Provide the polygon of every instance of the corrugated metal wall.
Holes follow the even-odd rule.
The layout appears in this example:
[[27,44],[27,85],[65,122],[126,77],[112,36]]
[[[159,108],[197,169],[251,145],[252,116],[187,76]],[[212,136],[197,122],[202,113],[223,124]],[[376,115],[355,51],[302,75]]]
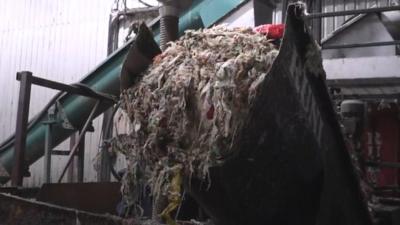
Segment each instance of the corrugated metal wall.
[[[322,0],[322,6],[323,12],[331,12],[349,10],[358,9],[362,9],[374,7],[383,7],[390,6],[399,2],[398,0]],[[353,16],[337,16],[339,17],[324,18],[322,21],[322,37],[326,37],[333,31],[343,24],[347,20]]]
[[[322,12],[331,12],[348,10],[357,9],[362,9],[374,7],[384,7],[399,4],[399,0],[314,0],[314,6],[317,1],[321,1]],[[353,16],[338,16],[336,17],[322,18],[321,29],[321,34],[322,38],[329,36],[332,32],[340,26],[347,20]],[[276,9],[273,14],[273,23],[282,23],[282,3],[276,3]],[[290,0],[294,2],[298,0]],[[308,10],[310,11],[310,7]]]
[[[34,75],[62,82],[71,83],[79,81],[84,75],[107,56],[107,40],[109,15],[113,0],[71,0],[67,1],[61,0],[0,0],[0,7],[0,61],[0,109],[0,142],[15,131],[16,113],[19,86],[15,78],[17,71],[26,70],[32,71]],[[97,152],[101,125],[101,117],[93,121],[96,132],[87,135],[86,142],[85,169],[85,181],[96,181],[96,173],[92,165]],[[30,117],[36,114],[56,92],[51,90],[39,87],[33,87],[32,92],[30,111]],[[28,186],[37,186],[41,184],[43,177],[43,167],[41,159],[30,167],[32,176],[24,180],[24,184]],[[53,156],[53,168],[52,175],[55,180],[59,175],[61,168],[65,163],[66,156]],[[68,141],[56,149],[69,149]]]

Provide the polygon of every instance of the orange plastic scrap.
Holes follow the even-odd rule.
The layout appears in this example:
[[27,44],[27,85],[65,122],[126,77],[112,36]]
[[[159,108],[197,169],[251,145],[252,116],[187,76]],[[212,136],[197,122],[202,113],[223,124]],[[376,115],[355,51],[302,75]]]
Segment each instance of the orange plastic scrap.
[[162,62],[163,56],[162,54],[159,54],[157,55],[153,58],[153,63],[156,64],[160,64],[161,60]]
[[283,37],[285,26],[284,24],[263,24],[265,25],[261,25],[254,28],[254,31],[260,33],[264,34],[270,39],[279,39]]

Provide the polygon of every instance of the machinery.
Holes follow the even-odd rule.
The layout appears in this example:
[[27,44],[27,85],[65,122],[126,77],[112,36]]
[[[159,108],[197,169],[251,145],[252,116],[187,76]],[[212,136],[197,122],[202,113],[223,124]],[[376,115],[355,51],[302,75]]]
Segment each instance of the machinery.
[[[135,42],[131,41],[118,50],[80,81],[81,86],[84,85],[97,92],[105,93],[114,96],[119,96],[120,88],[120,83],[119,76],[121,72],[123,63],[131,47]],[[53,136],[52,145],[56,146],[77,130],[83,128],[86,120],[89,116],[96,103],[96,99],[79,96],[67,92],[57,95],[52,102],[58,101],[63,113],[74,129],[66,129],[59,124],[53,126],[52,132]],[[181,35],[185,29],[196,29],[210,26],[215,23],[229,12],[240,5],[243,1],[239,0],[231,1],[220,1],[216,4],[210,5],[210,1],[194,1],[191,7],[180,16],[179,31]],[[50,104],[36,117],[30,122],[27,130],[26,141],[25,164],[30,165],[44,155],[46,126],[42,122],[48,119],[48,108],[54,104]],[[0,147],[0,183],[4,183],[10,179],[14,158],[14,143],[19,131],[2,143]],[[101,101],[92,117],[93,118],[97,117],[102,112],[109,108],[113,103],[109,101]],[[150,55],[145,55],[140,62],[133,63],[140,69],[151,61],[144,59]],[[155,24],[152,29],[156,35],[155,40],[161,40],[158,34],[160,29],[159,24]],[[146,51],[146,37],[138,46]],[[131,60],[128,56],[127,62],[138,60],[137,58]],[[64,88],[60,90],[66,91]]]
[[[245,224],[364,224],[372,224],[372,220],[348,151],[342,133],[325,81],[325,77],[320,52],[304,21],[305,9],[303,4],[297,3],[289,5],[286,15],[286,30],[280,47],[280,51],[264,83],[262,96],[255,104],[251,116],[239,138],[238,154],[232,156],[224,166],[211,169],[211,189],[205,189],[196,179],[186,184],[185,188],[216,225]],[[34,162],[53,146],[67,138],[76,129],[81,130],[80,140],[90,126],[90,121],[113,104],[120,91],[119,76],[126,77],[135,76],[146,68],[159,50],[146,27],[141,27],[136,38],[112,55],[77,85],[70,86],[42,80],[29,73],[20,73],[19,78],[24,85],[38,84],[68,92],[60,94],[32,121],[28,125],[26,116],[21,111],[19,132],[0,146],[0,182],[5,183],[13,175],[13,184],[20,185],[25,166]],[[125,219],[113,216],[106,216],[53,205],[4,194],[0,194],[0,221],[4,221],[8,224],[28,224],[32,221],[38,221],[42,224],[76,223],[91,224],[123,224],[129,222]],[[207,27],[215,23],[243,1],[236,0],[211,2],[212,1],[194,1],[186,13],[181,14],[179,28],[181,34],[185,29]],[[55,123],[49,128],[42,122],[57,113],[66,116],[62,123]],[[69,154],[70,158],[78,151],[80,139]],[[75,192],[89,191],[83,187],[70,187],[64,190],[75,188]],[[11,188],[8,192],[17,194],[23,190]],[[21,91],[21,98],[30,98],[25,92]],[[55,101],[57,106],[56,113],[51,107]],[[153,32],[158,33],[158,26],[153,26]],[[36,198],[49,202],[44,196]],[[22,102],[21,109],[27,108]],[[47,141],[51,132],[51,142]],[[116,200],[111,203],[116,207]],[[122,82],[133,82],[128,79]]]

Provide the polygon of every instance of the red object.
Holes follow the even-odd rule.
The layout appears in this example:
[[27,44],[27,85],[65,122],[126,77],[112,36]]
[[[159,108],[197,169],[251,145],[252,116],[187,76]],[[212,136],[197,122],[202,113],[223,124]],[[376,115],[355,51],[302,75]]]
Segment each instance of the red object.
[[212,104],[211,106],[207,112],[206,115],[207,119],[211,120],[212,118],[213,120],[214,114],[214,107]]
[[266,25],[261,25],[254,28],[254,31],[260,33],[267,35],[268,38],[273,39],[279,39],[283,37],[285,26],[284,24],[264,24]]
[[153,63],[155,64],[159,64],[161,61],[163,57],[162,53],[157,55],[153,58]]
[[[382,162],[395,163],[400,163],[400,129],[399,110],[394,104],[390,108],[380,109],[376,106],[371,107],[368,119],[368,128],[365,130],[363,147],[365,160],[369,161],[369,160]],[[388,186],[398,186],[400,183],[400,169],[393,167],[381,167],[374,171],[370,170],[367,174],[371,180],[375,181],[377,186],[383,187]]]

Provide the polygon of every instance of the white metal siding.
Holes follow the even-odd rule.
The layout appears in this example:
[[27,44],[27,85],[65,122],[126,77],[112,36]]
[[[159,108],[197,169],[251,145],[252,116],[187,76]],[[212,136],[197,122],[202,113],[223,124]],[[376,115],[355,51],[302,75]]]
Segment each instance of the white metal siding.
[[[62,82],[71,83],[79,81],[84,75],[107,56],[107,39],[109,15],[113,0],[71,0],[67,1],[61,0],[0,0],[0,89],[0,142],[14,132],[15,127],[19,85],[15,78],[17,71],[27,70],[32,71],[34,75]],[[96,173],[93,168],[93,161],[97,153],[101,124],[101,118],[94,120],[95,133],[88,134],[86,140],[85,171],[85,181],[96,181]],[[35,116],[56,92],[51,90],[39,87],[33,87],[32,91],[30,111],[30,117]],[[43,167],[41,159],[30,167],[32,176],[24,180],[24,184],[28,186],[37,186],[41,184],[43,177]],[[65,163],[66,156],[53,156],[53,167],[52,176],[54,180],[58,178],[60,171]],[[69,145],[67,140],[65,144],[61,144],[57,149],[68,149]]]
[[[350,0],[352,1],[346,0],[323,0],[322,2],[323,12],[331,12],[349,10],[358,9],[362,9],[376,7],[384,7],[393,5],[398,3],[398,0]],[[336,29],[341,26],[344,22],[352,17],[352,15],[348,16],[341,16],[325,18],[322,19],[322,38],[327,36]]]
[[253,1],[249,1],[249,2],[245,4],[236,11],[227,17],[222,21],[219,23],[223,24],[227,24],[229,28],[230,27],[254,27],[255,24],[253,4]]

